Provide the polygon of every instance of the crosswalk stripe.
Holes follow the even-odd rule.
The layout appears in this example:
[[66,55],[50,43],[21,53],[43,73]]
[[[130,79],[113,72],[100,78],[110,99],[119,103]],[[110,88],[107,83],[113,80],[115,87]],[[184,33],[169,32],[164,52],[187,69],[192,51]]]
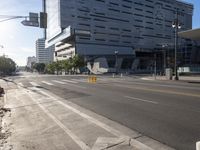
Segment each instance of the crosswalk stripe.
[[79,82],[68,80],[61,80],[63,81],[71,83],[73,83],[77,84]]
[[54,85],[54,84],[44,81],[41,82],[48,85]]
[[40,86],[40,85],[34,82],[30,82],[30,84],[32,84],[34,86]]
[[77,82],[87,82],[87,80],[85,79],[70,79]]
[[19,83],[17,84],[21,87],[24,87],[23,83]]
[[68,85],[80,88],[85,89],[87,87],[80,86],[70,83],[68,83],[56,80],[51,80],[54,82],[64,85]]
[[67,84],[61,81],[56,80],[52,80],[53,82],[61,84]]

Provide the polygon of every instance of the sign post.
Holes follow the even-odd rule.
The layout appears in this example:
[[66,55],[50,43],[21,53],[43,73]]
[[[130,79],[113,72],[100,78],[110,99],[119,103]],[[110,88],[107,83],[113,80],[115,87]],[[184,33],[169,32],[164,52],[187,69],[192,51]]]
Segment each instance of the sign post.
[[21,23],[25,26],[39,27],[39,23],[37,22],[32,22],[27,20],[23,20]]

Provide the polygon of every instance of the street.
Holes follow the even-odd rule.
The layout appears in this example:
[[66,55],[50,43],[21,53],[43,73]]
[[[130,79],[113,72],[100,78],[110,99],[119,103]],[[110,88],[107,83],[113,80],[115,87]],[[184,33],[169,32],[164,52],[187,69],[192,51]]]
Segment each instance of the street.
[[[93,136],[93,133],[100,132],[99,135],[111,137],[110,133],[104,131],[111,131],[114,136],[120,137],[118,132],[79,112],[83,109],[92,113],[99,115],[98,120],[102,117],[107,120],[106,122],[112,121],[117,126],[123,126],[118,129],[125,131],[127,136],[133,136],[138,141],[156,149],[148,138],[157,141],[177,150],[195,150],[195,143],[200,140],[200,84],[196,84],[177,81],[154,81],[142,80],[138,77],[134,76],[125,77],[97,76],[97,83],[87,83],[87,76],[67,76],[23,74],[18,76],[11,77],[7,83],[1,82],[2,86],[7,84],[7,90],[6,106],[11,108],[11,112],[16,114],[14,121],[15,128],[20,128],[15,131],[16,139],[21,136],[20,130],[24,129],[31,133],[24,125],[20,125],[20,121],[31,126],[34,131],[38,131],[37,124],[44,128],[44,123],[50,126],[46,127],[45,133],[52,132],[60,138],[66,138],[64,145],[71,149],[78,149],[78,147],[69,146],[78,138],[83,139],[84,143],[80,141],[76,144],[83,149],[92,148],[98,136],[92,140],[88,140],[82,135]],[[27,120],[18,116],[35,111],[34,118],[38,121]],[[76,115],[80,113],[82,117],[95,123],[95,127]],[[54,124],[49,123],[51,119],[59,125],[60,129],[56,129]],[[49,138],[49,142],[56,142],[46,134],[40,139]],[[56,149],[63,149],[62,144],[63,141],[58,140],[60,145]],[[67,138],[62,135],[63,130],[68,134]],[[49,117],[44,121],[42,118],[45,114]],[[103,128],[104,130],[97,130],[96,126]],[[19,101],[11,101],[17,97]],[[44,142],[41,149],[46,148]],[[70,126],[70,130],[63,125]],[[69,123],[74,121],[73,119],[77,120],[72,124]],[[71,114],[71,118],[65,118]],[[34,144],[40,146],[39,142]],[[18,112],[22,108],[27,108]],[[81,131],[82,127],[86,131]],[[36,146],[35,145],[35,149],[40,149]],[[26,98],[28,94],[30,99]],[[18,117],[22,119],[15,119]],[[51,147],[52,150],[56,148]]]

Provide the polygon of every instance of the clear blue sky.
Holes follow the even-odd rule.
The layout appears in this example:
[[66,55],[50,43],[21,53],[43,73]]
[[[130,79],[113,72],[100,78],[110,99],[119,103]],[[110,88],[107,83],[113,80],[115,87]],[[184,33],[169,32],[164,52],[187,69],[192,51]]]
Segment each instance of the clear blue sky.
[[[15,62],[19,65],[26,65],[26,58],[29,56],[35,56],[35,41],[43,36],[43,32],[42,29],[22,26],[20,22],[22,21],[20,18],[19,20],[15,20],[2,23],[0,23],[0,45],[4,45],[4,49],[0,48],[0,55],[4,54],[11,58],[15,60]],[[29,12],[40,12],[42,9],[42,0],[1,0],[0,7],[0,15],[28,15]],[[193,27],[194,28],[200,27],[200,1],[198,0],[184,0],[187,2],[194,4],[194,8]]]

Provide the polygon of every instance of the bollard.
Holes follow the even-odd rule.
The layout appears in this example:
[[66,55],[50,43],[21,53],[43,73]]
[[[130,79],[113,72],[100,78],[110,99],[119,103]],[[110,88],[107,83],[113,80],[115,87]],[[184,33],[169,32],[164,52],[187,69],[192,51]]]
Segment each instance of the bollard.
[[91,83],[96,83],[97,81],[97,77],[95,76],[89,76],[88,78],[88,82]]
[[196,143],[196,150],[200,150],[200,141]]
[[0,88],[0,96],[3,94],[5,94],[4,90],[1,86]]
[[115,74],[113,72],[112,77],[115,78]]
[[123,75],[122,72],[120,76],[122,79]]

